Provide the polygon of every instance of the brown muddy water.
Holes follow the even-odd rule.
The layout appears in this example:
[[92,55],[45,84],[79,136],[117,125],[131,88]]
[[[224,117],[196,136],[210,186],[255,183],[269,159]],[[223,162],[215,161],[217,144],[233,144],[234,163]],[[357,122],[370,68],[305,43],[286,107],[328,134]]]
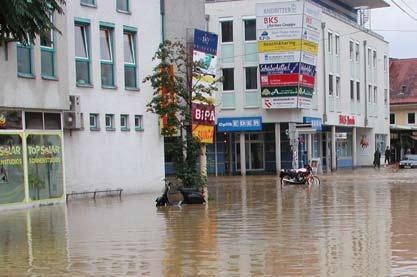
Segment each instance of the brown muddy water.
[[0,213],[0,276],[156,276],[417,276],[417,171],[411,170],[401,171],[396,173],[381,169],[381,171],[367,170],[350,171],[322,177],[322,186],[310,190],[300,187],[287,187],[282,190],[275,176],[226,177],[210,178],[209,190],[213,199],[207,206],[191,206],[156,208],[154,204],[155,195],[138,195],[106,198],[95,200],[73,200],[67,205],[37,208],[29,210]]

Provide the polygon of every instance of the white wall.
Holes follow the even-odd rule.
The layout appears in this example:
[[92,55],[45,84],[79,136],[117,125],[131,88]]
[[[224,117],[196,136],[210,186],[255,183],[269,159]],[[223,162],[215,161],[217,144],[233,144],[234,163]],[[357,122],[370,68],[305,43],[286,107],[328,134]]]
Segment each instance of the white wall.
[[[161,40],[161,25],[159,1],[146,0],[142,1],[136,1],[130,0],[132,14],[125,14],[116,12],[116,1],[98,1],[96,9],[79,5],[79,1],[68,1],[67,25],[71,27],[68,29],[69,67],[69,90],[71,95],[81,95],[81,111],[84,115],[84,130],[78,131],[66,132],[65,136],[66,158],[66,172],[67,192],[108,188],[122,188],[128,192],[160,191],[162,187],[162,180],[164,176],[164,161],[163,140],[159,133],[158,121],[156,116],[146,112],[146,105],[150,100],[153,92],[149,85],[141,82],[147,74],[151,74],[154,64],[151,59]],[[75,79],[74,38],[74,17],[89,19],[91,23],[90,28],[92,80],[93,88],[77,88]],[[114,23],[114,44],[116,89],[105,89],[101,88],[99,29],[99,21]],[[137,27],[137,46],[138,76],[137,81],[140,91],[128,91],[124,89],[123,36],[123,25]],[[90,131],[89,120],[89,113],[99,113],[101,131]],[[115,115],[115,131],[106,131],[105,124],[105,113]],[[125,132],[120,130],[120,114],[129,114],[130,131]],[[135,114],[144,116],[144,132],[135,131],[134,124],[134,118]]]

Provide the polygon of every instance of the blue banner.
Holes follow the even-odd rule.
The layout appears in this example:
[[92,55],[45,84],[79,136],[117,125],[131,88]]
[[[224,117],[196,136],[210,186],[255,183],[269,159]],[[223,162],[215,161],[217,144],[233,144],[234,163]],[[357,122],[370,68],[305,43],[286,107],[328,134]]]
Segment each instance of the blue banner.
[[303,63],[300,63],[300,74],[307,75],[314,77],[315,77],[316,73],[316,66],[311,65]]
[[309,117],[304,117],[303,119],[303,123],[310,124],[313,126],[311,127],[318,131],[322,131],[322,122],[321,118]]
[[217,121],[217,132],[238,131],[261,131],[262,129],[262,117],[235,117],[231,118],[218,118]]
[[217,49],[218,37],[216,34],[196,29],[195,28],[194,37],[194,50],[202,52],[209,54],[216,55],[217,53]]
[[262,74],[298,74],[299,72],[299,63],[282,63],[276,64],[278,63],[274,63],[272,64],[260,64],[259,66],[261,75]]

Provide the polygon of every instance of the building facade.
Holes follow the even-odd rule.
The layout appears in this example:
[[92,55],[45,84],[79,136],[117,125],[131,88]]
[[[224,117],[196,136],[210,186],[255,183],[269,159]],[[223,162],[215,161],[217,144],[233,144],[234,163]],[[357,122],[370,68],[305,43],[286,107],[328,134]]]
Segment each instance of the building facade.
[[406,153],[417,154],[417,125],[416,121],[417,105],[417,74],[415,70],[417,63],[417,59],[396,59],[390,58],[390,118],[391,140],[391,145],[395,150],[395,160],[398,161],[403,158]]
[[[389,45],[382,37],[359,25],[357,19],[357,10],[353,1],[311,1],[309,3],[322,11],[317,55],[314,87],[309,108],[290,108],[266,109],[265,104],[261,97],[260,64],[265,63],[266,55],[260,63],[257,44],[260,40],[256,32],[256,3],[285,2],[283,1],[267,1],[244,0],[240,1],[206,1],[206,13],[209,17],[208,30],[219,34],[219,70],[223,77],[223,83],[216,95],[217,141],[210,148],[209,156],[210,172],[217,174],[246,174],[246,172],[275,172],[283,168],[302,166],[313,159],[318,160],[322,169],[333,170],[340,168],[372,165],[375,148],[384,149],[388,143],[389,127],[388,121],[389,109],[389,69],[388,65]],[[388,5],[383,1],[361,1],[360,6],[369,6],[369,8],[381,8]]]

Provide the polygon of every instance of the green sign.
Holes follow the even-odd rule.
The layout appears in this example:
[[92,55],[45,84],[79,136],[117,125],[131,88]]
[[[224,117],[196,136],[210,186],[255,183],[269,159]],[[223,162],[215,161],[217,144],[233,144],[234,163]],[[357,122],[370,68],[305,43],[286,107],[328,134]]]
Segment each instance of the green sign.
[[296,96],[312,98],[313,92],[314,90],[310,88],[294,86],[283,86],[281,87],[263,87],[261,92],[261,96],[264,98],[269,97],[285,97]]

